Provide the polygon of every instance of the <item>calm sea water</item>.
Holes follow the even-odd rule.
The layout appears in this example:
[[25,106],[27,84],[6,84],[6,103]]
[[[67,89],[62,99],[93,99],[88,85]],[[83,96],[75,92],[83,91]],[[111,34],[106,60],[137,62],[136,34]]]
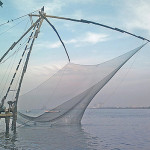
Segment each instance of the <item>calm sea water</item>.
[[12,133],[6,134],[3,132],[2,121],[0,125],[0,150],[6,149],[17,150],[77,150],[150,150],[150,109],[87,109],[87,110],[82,121],[82,125],[78,126],[42,127],[21,127],[17,129],[17,133],[15,134]]

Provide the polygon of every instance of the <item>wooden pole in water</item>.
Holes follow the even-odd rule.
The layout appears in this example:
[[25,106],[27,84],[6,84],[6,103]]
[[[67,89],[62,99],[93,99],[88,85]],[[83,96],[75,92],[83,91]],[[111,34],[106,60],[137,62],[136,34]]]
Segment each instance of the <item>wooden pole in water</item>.
[[9,131],[9,129],[10,117],[6,117],[5,119],[6,127],[6,133],[10,132]]
[[13,115],[12,124],[12,131],[16,132],[16,128],[17,114],[17,105],[15,100],[13,106],[12,111]]
[[6,133],[9,133],[9,129],[10,117],[12,117],[12,112],[5,110],[1,111],[0,112],[0,119],[5,119],[6,129]]

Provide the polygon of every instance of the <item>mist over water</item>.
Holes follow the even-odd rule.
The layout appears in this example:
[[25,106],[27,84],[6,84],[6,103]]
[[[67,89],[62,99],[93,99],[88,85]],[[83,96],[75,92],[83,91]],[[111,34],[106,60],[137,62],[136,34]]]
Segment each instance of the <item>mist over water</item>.
[[4,129],[1,121],[0,132],[0,150],[7,149],[36,150],[94,150],[92,149],[99,150],[149,150],[150,144],[150,109],[87,109],[83,118],[81,126],[63,126],[41,127],[37,126],[33,127],[26,126],[18,128],[16,134],[10,133],[5,135]]

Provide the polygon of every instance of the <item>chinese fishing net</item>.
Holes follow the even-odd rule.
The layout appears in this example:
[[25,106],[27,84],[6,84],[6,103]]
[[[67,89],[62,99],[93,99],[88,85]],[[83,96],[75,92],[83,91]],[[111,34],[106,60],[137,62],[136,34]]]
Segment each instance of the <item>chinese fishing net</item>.
[[137,52],[145,45],[143,45],[122,55],[118,57],[100,64],[94,65],[81,65],[77,64],[69,63],[47,80],[34,89],[25,94],[20,96],[19,101],[19,109],[22,110],[40,109],[44,106],[46,111],[40,114],[36,113],[33,115],[26,114],[21,112],[18,113],[18,122],[24,124],[31,123],[44,123],[49,122],[47,123],[64,124],[75,124],[80,123],[85,110],[91,101],[95,96],[106,84],[124,64]]

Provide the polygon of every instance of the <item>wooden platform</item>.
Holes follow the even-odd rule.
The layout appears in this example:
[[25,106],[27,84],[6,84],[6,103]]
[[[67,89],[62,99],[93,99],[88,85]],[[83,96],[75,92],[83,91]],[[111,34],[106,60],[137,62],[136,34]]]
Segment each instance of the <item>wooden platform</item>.
[[5,114],[0,114],[0,118],[4,118],[11,117],[14,115],[11,113],[7,113]]

